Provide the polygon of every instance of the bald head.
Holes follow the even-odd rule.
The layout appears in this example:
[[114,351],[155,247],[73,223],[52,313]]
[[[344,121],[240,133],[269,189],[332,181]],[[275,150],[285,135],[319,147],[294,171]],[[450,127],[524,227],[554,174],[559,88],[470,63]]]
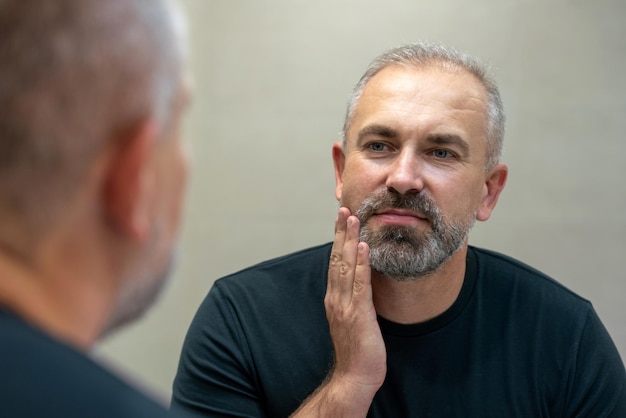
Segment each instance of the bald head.
[[36,240],[63,210],[64,203],[79,187],[96,156],[107,146],[107,142],[145,118],[154,118],[162,131],[167,130],[174,102],[180,89],[184,56],[180,23],[167,0],[65,0],[51,1],[19,0],[0,0],[0,125],[0,215],[4,221],[0,224],[0,243],[17,251],[25,251],[31,241]]

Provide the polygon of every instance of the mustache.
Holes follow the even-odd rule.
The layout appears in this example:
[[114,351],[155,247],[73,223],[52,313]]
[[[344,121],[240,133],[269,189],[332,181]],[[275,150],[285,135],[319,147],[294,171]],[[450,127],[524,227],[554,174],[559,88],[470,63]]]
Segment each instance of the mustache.
[[441,213],[435,202],[427,195],[422,192],[418,193],[402,194],[394,190],[389,190],[385,189],[374,193],[364,199],[356,214],[362,226],[369,218],[382,209],[393,208],[410,210],[422,213],[428,220],[432,224],[438,225],[442,219]]

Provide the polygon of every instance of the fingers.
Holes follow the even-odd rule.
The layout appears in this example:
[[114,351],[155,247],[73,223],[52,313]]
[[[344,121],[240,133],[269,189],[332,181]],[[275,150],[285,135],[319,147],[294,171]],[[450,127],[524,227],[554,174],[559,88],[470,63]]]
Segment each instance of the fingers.
[[346,208],[343,207],[338,210],[338,215],[335,221],[335,234],[333,246],[332,248],[330,262],[331,260],[331,268],[336,267],[342,258],[342,252],[345,239],[345,235],[347,227],[347,219],[350,215],[350,211]]
[[371,271],[369,257],[369,246],[364,242],[358,242],[357,252],[358,250],[355,270],[354,289],[354,296],[364,300],[372,300]]
[[[350,215],[350,211],[346,208],[340,208],[335,225],[335,238],[331,254],[328,279],[327,295],[337,303],[344,305],[350,304],[354,296],[355,286],[361,288],[364,282],[369,284],[370,277],[369,272],[369,255],[366,244],[359,246],[360,224],[358,218]],[[357,274],[367,276],[362,279]]]
[[352,301],[354,283],[355,281],[355,271],[357,263],[359,236],[359,222],[357,218],[353,216],[349,216],[346,222],[347,226],[342,253],[342,260],[339,271],[339,290],[342,301],[346,303]]
[[338,288],[340,276],[340,271],[342,267],[343,259],[343,249],[345,241],[347,225],[347,219],[350,215],[350,211],[346,208],[343,207],[338,210],[338,215],[335,221],[335,235],[330,258],[328,280],[327,289],[327,293]]

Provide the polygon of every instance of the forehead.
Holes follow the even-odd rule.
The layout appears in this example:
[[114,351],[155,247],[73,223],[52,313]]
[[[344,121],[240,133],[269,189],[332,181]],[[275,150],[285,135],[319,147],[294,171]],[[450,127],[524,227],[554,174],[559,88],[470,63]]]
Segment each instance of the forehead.
[[422,68],[399,66],[390,66],[377,73],[366,85],[357,103],[350,129],[356,129],[372,122],[390,124],[416,122],[423,126],[432,125],[465,125],[469,128],[486,130],[487,95],[484,87],[474,75],[461,68],[445,68],[438,65],[433,65]]
[[432,63],[418,68],[404,65],[393,65],[386,67],[373,76],[365,86],[362,97],[372,94],[378,94],[385,93],[389,94],[412,93],[433,94],[450,99],[463,99],[472,98],[482,100],[486,100],[486,93],[484,87],[474,75],[462,68],[450,65]]

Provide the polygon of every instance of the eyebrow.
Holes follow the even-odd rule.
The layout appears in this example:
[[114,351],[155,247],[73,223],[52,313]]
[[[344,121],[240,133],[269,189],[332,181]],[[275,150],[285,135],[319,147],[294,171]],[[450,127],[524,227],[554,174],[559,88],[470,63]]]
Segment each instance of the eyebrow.
[[372,135],[384,138],[396,138],[398,135],[397,131],[387,126],[377,124],[373,124],[365,127],[359,131],[357,138],[357,144],[361,143],[365,137]]
[[451,145],[459,147],[463,155],[468,155],[470,150],[468,143],[464,139],[457,135],[451,134],[434,134],[427,137],[427,141],[436,145]]
[[[425,139],[430,143],[437,145],[453,145],[459,147],[464,155],[469,154],[470,148],[467,142],[460,136],[453,134],[432,134]],[[363,139],[370,135],[391,139],[399,136],[397,131],[387,126],[378,124],[373,124],[365,127],[358,133],[357,140],[357,144],[361,143]]]

